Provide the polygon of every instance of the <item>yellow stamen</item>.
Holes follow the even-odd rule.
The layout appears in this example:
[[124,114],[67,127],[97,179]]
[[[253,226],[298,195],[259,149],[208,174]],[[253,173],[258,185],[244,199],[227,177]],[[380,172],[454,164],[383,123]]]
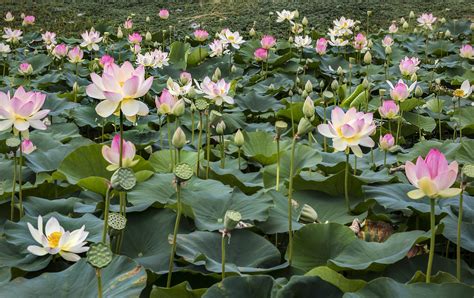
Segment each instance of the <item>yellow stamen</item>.
[[53,232],[47,237],[48,239],[48,243],[51,248],[55,248],[58,247],[60,239],[61,239],[62,233],[60,232]]
[[456,89],[453,93],[454,96],[459,97],[463,97],[465,95],[463,90],[461,89]]

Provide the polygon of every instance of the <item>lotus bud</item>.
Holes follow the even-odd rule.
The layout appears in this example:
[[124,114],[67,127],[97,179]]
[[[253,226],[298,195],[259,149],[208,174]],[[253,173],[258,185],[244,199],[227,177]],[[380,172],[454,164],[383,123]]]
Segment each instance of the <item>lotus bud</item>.
[[440,23],[444,24],[445,22],[446,24],[446,20],[443,16],[440,20]]
[[150,22],[150,18],[148,15],[145,20],[147,23]]
[[252,37],[256,36],[256,32],[254,28],[252,27],[249,32],[249,35]]
[[313,86],[310,80],[308,80],[305,85],[305,91],[308,91],[306,92],[311,93],[313,90]]
[[371,51],[367,51],[364,56],[363,59],[364,63],[368,65],[372,63],[372,56],[370,52]]
[[293,92],[291,89],[288,93],[290,97],[293,96]]
[[344,72],[341,66],[339,66],[336,71],[337,74],[341,76],[342,74],[343,76]]
[[402,23],[406,22],[407,21],[403,18],[405,17],[401,17],[399,22]]
[[231,68],[231,72],[233,73],[237,71],[237,69],[235,65],[232,65]]
[[156,40],[153,44],[154,47],[157,48],[159,47],[159,44]]
[[360,31],[360,27],[359,26],[355,26],[355,31]]
[[379,89],[379,93],[380,97],[383,97],[385,95],[386,91],[385,89]]
[[416,27],[413,31],[415,34],[418,33],[418,29]]
[[301,93],[302,97],[306,98],[308,95],[307,91],[305,90],[299,89],[298,91]]
[[147,41],[151,41],[152,39],[152,35],[148,30],[145,35],[145,40]]
[[367,78],[364,78],[362,82],[362,86],[366,89],[368,89],[370,86],[370,84]]
[[423,91],[420,86],[416,86],[415,91],[415,96],[417,97],[421,97],[423,95]]
[[173,137],[172,138],[172,144],[175,148],[179,149],[183,148],[186,143],[186,136],[183,131],[179,126],[174,133]]
[[370,39],[369,38],[367,45],[367,47],[372,48],[373,46],[373,41]]
[[339,85],[338,81],[337,80],[333,80],[331,84],[331,89],[334,91],[338,89]]
[[238,224],[241,221],[242,217],[240,212],[231,210],[227,210],[224,217],[224,227],[227,232],[228,232],[234,229]]
[[444,36],[448,38],[451,37],[451,32],[448,30],[446,30],[444,34],[446,35]]
[[370,11],[367,11],[367,16],[371,16],[372,15],[372,11],[368,10]]
[[307,26],[309,22],[307,18],[305,16],[302,20],[302,25]]
[[275,126],[275,130],[278,137],[280,137],[286,130],[288,126],[288,124],[286,122],[282,121],[276,121]]
[[153,153],[153,149],[151,145],[149,145],[144,148],[144,149],[146,153],[151,155]]
[[294,15],[295,18],[299,18],[299,11],[297,10],[295,10],[293,11]]
[[411,76],[411,81],[413,82],[417,81],[417,77],[416,73],[412,73],[414,74]]
[[122,37],[123,39],[123,33],[121,27],[122,26],[119,26],[117,32],[117,38],[121,39]]
[[309,205],[308,204],[304,204],[300,214],[300,218],[298,219],[302,222],[307,223],[313,223],[317,221],[318,219],[318,215],[316,211]]
[[297,130],[297,135],[299,136],[303,136],[313,128],[311,123],[308,119],[303,117],[303,118],[300,119]]
[[411,19],[415,18],[415,13],[412,11],[410,11],[409,15],[409,19],[410,17]]
[[305,101],[303,105],[303,114],[304,114],[306,118],[310,119],[314,116],[315,112],[315,108],[313,100],[308,96]]
[[301,81],[299,77],[296,77],[296,78],[295,82],[296,80],[296,84],[300,84]]
[[218,124],[217,122],[216,129],[216,133],[220,135],[223,135],[226,128],[225,122],[222,119]]
[[235,133],[234,140],[234,142],[236,146],[240,147],[244,145],[245,141],[244,136],[240,129]]
[[218,66],[215,70],[214,74],[213,74],[212,79],[214,82],[218,82],[216,81],[220,80],[221,76],[221,71],[219,67]]
[[290,43],[293,43],[293,38],[291,35],[288,39],[289,44]]
[[474,31],[474,22],[471,22],[470,26],[470,30],[473,31]]
[[392,49],[391,46],[387,46],[386,48],[385,46],[385,53],[386,55],[390,55],[392,53]]
[[408,29],[409,28],[409,24],[406,22],[405,21],[402,25],[403,30],[404,29]]
[[435,81],[436,84],[439,85],[441,84],[441,80],[438,78],[436,78]]
[[322,79],[319,84],[319,86],[321,90],[324,89],[325,85],[325,83]]
[[74,93],[78,93],[79,91],[79,87],[77,82],[74,82],[73,87],[72,89]]
[[178,117],[182,116],[184,114],[185,110],[185,103],[183,99],[179,99],[173,107],[171,111],[172,114]]

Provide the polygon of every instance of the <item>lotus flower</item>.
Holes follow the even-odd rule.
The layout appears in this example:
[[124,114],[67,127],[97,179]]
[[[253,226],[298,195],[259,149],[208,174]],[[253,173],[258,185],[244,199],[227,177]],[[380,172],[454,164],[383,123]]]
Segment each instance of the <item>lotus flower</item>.
[[31,140],[27,139],[24,139],[21,144],[21,147],[22,153],[27,155],[31,153],[37,149],[36,147]]
[[470,96],[472,92],[473,87],[471,86],[470,85],[469,80],[465,80],[462,84],[460,88],[455,90],[453,93],[454,96],[460,98],[466,98]]
[[167,115],[171,114],[174,107],[178,100],[178,99],[169,92],[168,89],[164,88],[160,97],[156,96],[155,98],[155,102],[157,109],[157,110],[160,114]]
[[395,140],[392,134],[386,134],[382,137],[380,137],[379,142],[380,149],[386,151],[393,147],[395,143]]
[[312,40],[309,36],[305,35],[307,36],[296,36],[294,42],[295,46],[298,48],[307,48],[311,47],[312,41]]
[[413,82],[408,88],[408,85],[404,83],[402,79],[401,79],[396,83],[395,87],[390,81],[387,81],[391,89],[390,92],[391,98],[396,101],[401,102],[405,101],[410,95],[410,93],[414,90],[416,86],[416,82]]
[[129,42],[133,44],[140,44],[142,41],[142,37],[139,32],[134,32],[134,33],[129,35],[128,38]]
[[38,256],[43,256],[47,254],[55,255],[58,254],[67,261],[75,262],[80,260],[80,256],[78,254],[88,251],[89,247],[85,246],[87,237],[89,232],[85,231],[85,227],[84,225],[79,229],[70,232],[63,229],[55,217],[51,217],[46,224],[45,229],[43,234],[43,220],[41,216],[38,216],[38,229],[34,228],[30,223],[27,223],[28,228],[34,240],[42,246],[32,245],[28,246],[27,250],[31,253]]
[[411,57],[411,58],[406,57],[400,61],[399,68],[402,75],[406,76],[410,76],[416,73],[416,72],[419,68],[418,65],[420,64],[420,60],[419,59],[415,57]]
[[389,27],[389,33],[396,33],[398,32],[398,28],[396,24],[397,23],[392,23]]
[[11,50],[10,46],[3,43],[0,43],[0,54],[5,55],[11,52]]
[[337,36],[333,34],[329,34],[330,38],[329,43],[331,46],[340,47],[346,46],[349,42],[349,41]]
[[161,9],[158,14],[160,18],[160,19],[164,19],[165,20],[169,18],[169,11],[166,9]]
[[460,55],[462,58],[473,59],[474,59],[474,51],[473,47],[469,44],[465,44],[467,45],[463,45],[460,49]]
[[97,114],[105,118],[121,110],[129,121],[135,121],[137,115],[143,116],[148,114],[149,110],[146,104],[135,99],[145,95],[151,87],[153,80],[153,76],[145,80],[145,71],[143,65],[134,69],[131,63],[127,61],[120,67],[114,63],[109,64],[105,66],[104,71],[101,77],[95,73],[90,74],[93,83],[88,86],[86,90],[87,95],[93,98],[104,99],[96,107]]
[[133,23],[132,19],[127,19],[124,23],[123,25],[125,29],[129,30],[132,29],[133,25]]
[[386,35],[382,41],[382,45],[385,47],[390,47],[392,46],[394,42],[392,37],[390,35]]
[[32,65],[26,62],[22,63],[21,63],[18,70],[20,74],[21,74],[25,76],[29,75],[33,72],[33,68]]
[[340,18],[333,21],[334,26],[334,30],[338,32],[338,36],[343,36],[352,35],[352,33],[353,33],[351,29],[357,24],[354,20],[343,17]]
[[411,184],[418,188],[418,189],[408,192],[408,196],[413,199],[419,199],[424,197],[435,198],[441,197],[442,198],[452,197],[458,195],[462,190],[458,188],[450,188],[455,182],[458,172],[458,164],[455,160],[449,165],[444,155],[438,149],[431,149],[424,160],[420,155],[414,165],[411,161],[406,161],[405,168],[406,175]]
[[14,17],[10,11],[8,11],[5,16],[4,20],[7,22],[12,22],[14,19]]
[[219,57],[228,52],[227,47],[228,49],[228,44],[218,39],[216,39],[210,44],[209,45],[211,51],[210,56],[211,57]]
[[291,12],[287,10],[283,10],[280,12],[276,11],[277,16],[277,20],[275,20],[279,23],[286,21],[292,21],[295,17],[295,12]]
[[387,101],[383,101],[382,105],[378,110],[381,117],[384,118],[389,119],[393,119],[397,117],[399,112],[399,106],[392,100],[385,100]]
[[43,35],[42,33],[42,38],[43,42],[47,45],[56,44],[56,33],[47,31]]
[[198,87],[198,90],[196,90],[198,93],[205,94],[204,97],[214,101],[217,106],[221,106],[223,104],[223,100],[229,104],[234,104],[234,99],[228,95],[230,88],[230,84],[226,83],[224,79],[222,79],[217,82],[213,82],[209,77],[205,77],[205,78],[201,84],[196,83]]
[[267,50],[263,48],[258,48],[260,49],[255,50],[254,55],[256,61],[263,61],[267,59],[268,57],[268,50]]
[[245,43],[243,39],[237,31],[233,32],[228,29],[225,29],[218,35],[222,42],[226,44],[230,44],[234,49],[239,49],[241,44]]
[[137,63],[142,66],[145,67],[158,68],[162,68],[169,65],[169,60],[168,53],[162,51],[157,49],[157,50],[143,54],[137,54]]
[[180,77],[180,84],[174,81],[170,78],[167,81],[167,91],[172,95],[176,97],[187,95],[190,90],[192,86],[192,79],[190,74],[188,73],[183,72]]
[[83,52],[78,45],[68,52],[69,63],[70,62],[74,64],[75,64],[79,63],[83,61]]
[[49,112],[49,110],[40,110],[44,103],[46,95],[39,92],[26,92],[23,87],[20,86],[15,92],[13,97],[10,99],[10,92],[6,93],[0,92],[0,131],[9,130],[13,125],[14,130],[21,132],[27,131],[31,125],[35,129],[46,130],[46,125],[41,121]]
[[374,141],[369,137],[375,132],[376,127],[373,121],[373,114],[369,113],[357,112],[356,108],[351,108],[345,113],[340,107],[335,107],[331,113],[331,121],[327,124],[322,124],[318,125],[318,131],[324,136],[332,138],[333,142],[333,146],[336,151],[346,151],[347,154],[350,148],[356,156],[361,157],[363,156],[360,146],[371,147],[375,145]]
[[328,40],[322,37],[323,38],[319,38],[316,43],[316,52],[320,55],[324,55],[326,52],[327,48]]
[[194,31],[194,37],[196,41],[202,42],[208,39],[209,35],[207,31],[206,30],[198,29]]
[[65,57],[67,55],[68,51],[68,46],[63,43],[60,44],[55,46],[52,51],[53,56],[57,58],[57,59],[61,59]]
[[276,40],[273,36],[269,35],[264,35],[261,40],[260,42],[263,49],[267,49],[267,50],[272,48],[276,44]]
[[112,56],[108,55],[105,55],[101,57],[99,61],[99,65],[103,67],[107,66],[105,65],[113,64],[115,60],[114,59]]
[[83,39],[83,42],[79,46],[84,47],[91,51],[91,50],[98,51],[99,49],[98,43],[102,42],[103,37],[100,37],[100,33],[94,30],[96,29],[92,28],[91,29],[90,31],[86,31],[80,35]]
[[366,37],[362,33],[358,33],[354,39],[354,48],[358,51],[362,52],[366,50],[367,50],[368,42]]
[[[107,170],[114,171],[120,167],[120,141],[121,139],[119,134],[116,134],[113,139],[110,147],[105,144],[102,148],[102,154],[105,160],[111,164],[107,166]],[[140,160],[134,160],[136,152],[135,147],[133,143],[129,141],[123,140],[122,149],[122,168],[132,167],[136,165]]]
[[10,28],[4,28],[4,30],[5,34],[1,36],[8,42],[14,44],[18,43],[23,37],[22,36],[22,31],[17,29],[13,30]]
[[24,26],[33,25],[34,25],[35,21],[35,16],[34,16],[28,15],[30,16],[25,16],[23,19],[22,25]]
[[438,19],[431,14],[424,13],[419,17],[417,18],[418,26],[420,26],[424,29],[434,30],[432,26],[436,21]]

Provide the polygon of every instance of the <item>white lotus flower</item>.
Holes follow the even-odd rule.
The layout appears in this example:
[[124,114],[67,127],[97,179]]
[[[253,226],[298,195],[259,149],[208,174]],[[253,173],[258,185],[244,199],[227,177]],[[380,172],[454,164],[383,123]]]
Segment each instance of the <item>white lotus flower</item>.
[[4,28],[4,32],[5,34],[1,36],[9,43],[17,43],[23,38],[22,33],[23,33],[22,31],[17,29],[13,30],[10,28]]
[[465,80],[462,84],[460,88],[455,90],[452,94],[456,97],[462,98],[466,98],[470,96],[472,92],[473,86],[470,85],[469,80]]
[[296,36],[295,39],[294,43],[297,48],[307,48],[312,47],[312,40],[309,36],[305,35],[307,36]]
[[227,46],[228,48],[228,44],[226,43],[225,43],[219,39],[215,39],[212,43],[209,44],[210,50],[211,50],[210,57],[215,57],[213,56],[219,57],[223,55],[228,53]]
[[66,260],[74,262],[80,260],[80,256],[78,254],[88,251],[89,247],[85,246],[86,242],[85,240],[90,232],[85,231],[85,227],[84,225],[79,229],[70,232],[63,229],[55,217],[51,217],[46,224],[45,229],[43,234],[43,220],[41,216],[38,216],[38,229],[36,229],[29,223],[27,223],[28,228],[34,240],[42,246],[32,245],[28,246],[27,250],[31,253],[38,256],[43,256],[47,254],[55,255],[58,254]]
[[286,20],[291,22],[294,19],[295,15],[295,11],[291,12],[287,10],[283,10],[280,12],[276,11],[277,15],[277,22],[280,23],[286,21]]
[[94,28],[91,28],[90,32],[86,30],[85,32],[81,34],[82,39],[83,37],[83,42],[79,45],[82,47],[86,47],[89,51],[93,50],[98,52],[99,48],[98,43],[102,42],[103,37],[100,37],[100,33],[96,32]]
[[204,97],[213,101],[214,101],[217,106],[221,106],[223,104],[223,100],[229,104],[234,104],[234,99],[228,95],[230,88],[230,84],[225,82],[223,78],[217,82],[213,82],[209,77],[205,77],[205,78],[201,84],[196,82],[197,88],[196,92],[201,94],[205,94]]
[[240,45],[244,43],[243,39],[240,35],[238,31],[233,32],[228,29],[224,29],[219,35],[219,37],[223,43],[228,44],[230,44],[233,48],[238,49],[240,48]]

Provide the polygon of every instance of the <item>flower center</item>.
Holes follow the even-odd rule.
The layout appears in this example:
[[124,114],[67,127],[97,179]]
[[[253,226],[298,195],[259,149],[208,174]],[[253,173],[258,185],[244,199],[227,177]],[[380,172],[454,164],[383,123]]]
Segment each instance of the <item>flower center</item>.
[[461,89],[456,89],[453,93],[454,96],[459,97],[463,97],[464,95],[464,91]]
[[48,237],[48,243],[51,248],[55,248],[58,247],[59,242],[62,235],[62,233],[60,232],[52,232]]

